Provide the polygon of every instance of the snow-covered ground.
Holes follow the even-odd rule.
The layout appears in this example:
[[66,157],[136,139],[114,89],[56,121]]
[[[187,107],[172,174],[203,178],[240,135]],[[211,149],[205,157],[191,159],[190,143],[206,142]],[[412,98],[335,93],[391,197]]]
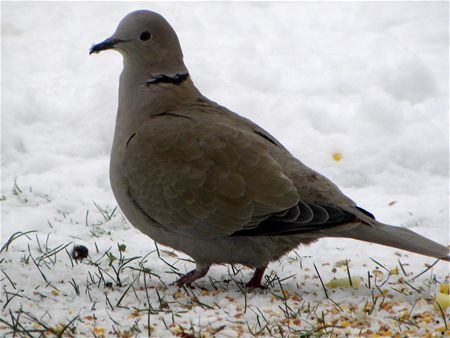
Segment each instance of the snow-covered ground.
[[[418,277],[413,279],[436,260],[352,240],[325,239],[307,248],[301,248],[269,266],[266,290],[246,291],[241,285],[252,276],[249,268],[217,266],[191,290],[170,285],[177,277],[195,266],[182,254],[160,246],[158,253],[153,241],[130,226],[117,210],[108,179],[108,163],[116,111],[118,79],[122,62],[120,54],[109,52],[89,57],[88,47],[112,34],[119,20],[133,9],[146,8],[162,13],[178,32],[187,65],[196,84],[206,96],[253,120],[275,135],[300,159],[336,182],[348,195],[385,222],[409,228],[443,244],[449,244],[449,112],[448,2],[435,2],[209,3],[39,2],[2,2],[1,44],[2,48],[2,196],[2,246],[16,233],[16,239],[4,246],[0,256],[2,292],[0,334],[38,336],[40,332],[78,336],[160,336],[283,336],[303,334],[338,336],[370,336],[371,332],[412,336],[443,333],[450,322],[434,307],[432,298],[439,283],[448,283],[449,265],[441,261]],[[328,289],[327,299],[318,274],[325,283],[334,277],[347,277],[346,258],[351,275],[362,277],[360,289]],[[87,246],[91,257],[77,264],[68,255],[76,243]],[[337,152],[343,157],[339,162],[332,157]],[[388,275],[398,266],[399,273]]]

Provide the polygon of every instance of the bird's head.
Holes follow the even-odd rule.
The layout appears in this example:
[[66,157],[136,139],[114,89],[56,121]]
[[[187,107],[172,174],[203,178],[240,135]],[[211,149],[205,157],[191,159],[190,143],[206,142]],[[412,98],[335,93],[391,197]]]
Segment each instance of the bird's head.
[[113,35],[101,42],[92,46],[90,50],[90,54],[97,53],[110,49],[119,51],[124,56],[125,64],[133,64],[141,68],[146,68],[155,74],[158,73],[163,74],[168,73],[178,72],[185,69],[181,47],[177,36],[175,32],[168,22],[160,14],[146,10],[137,10],[129,14],[122,19]]

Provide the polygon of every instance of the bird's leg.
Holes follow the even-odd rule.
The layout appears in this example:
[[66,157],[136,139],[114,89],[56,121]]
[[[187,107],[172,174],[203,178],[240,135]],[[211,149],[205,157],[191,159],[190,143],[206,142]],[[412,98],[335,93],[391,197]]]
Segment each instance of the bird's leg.
[[187,273],[180,278],[176,281],[176,284],[181,285],[190,285],[190,284],[206,275],[210,267],[209,265],[204,265],[196,264],[196,269],[193,270]]
[[266,266],[262,267],[260,267],[256,268],[252,278],[251,279],[246,285],[247,288],[262,288],[261,281],[264,275],[265,269],[268,267]]

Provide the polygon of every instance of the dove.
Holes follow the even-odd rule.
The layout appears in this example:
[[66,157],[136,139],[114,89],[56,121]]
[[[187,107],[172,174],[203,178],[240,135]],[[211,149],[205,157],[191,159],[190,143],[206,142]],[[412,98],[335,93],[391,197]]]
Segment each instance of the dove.
[[300,162],[272,135],[251,121],[206,98],[195,86],[184,62],[181,46],[174,29],[160,14],[146,10],[137,10],[124,17],[111,37],[91,47],[90,54],[113,49],[123,55],[123,69],[120,77],[118,107],[110,163],[110,181],[114,195],[123,214],[131,224],[157,242],[187,254],[195,260],[195,268],[177,280],[178,284],[190,284],[206,275],[212,264],[240,264],[254,269],[254,275],[246,285],[251,288],[260,287],[268,263],[278,259],[298,246],[310,244],[323,237],[348,238],[389,246],[449,261],[449,249],[408,229],[381,223],[369,212],[360,207],[327,178]]

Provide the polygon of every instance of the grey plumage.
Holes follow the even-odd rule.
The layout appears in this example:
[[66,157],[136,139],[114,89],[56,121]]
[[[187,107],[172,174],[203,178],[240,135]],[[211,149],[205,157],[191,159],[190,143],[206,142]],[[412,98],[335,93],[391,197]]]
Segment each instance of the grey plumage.
[[255,274],[248,286],[259,286],[266,265],[301,244],[309,244],[322,237],[346,237],[390,246],[449,261],[449,249],[404,228],[389,226],[376,221],[370,213],[360,208],[329,180],[301,163],[269,133],[252,122],[207,99],[195,87],[184,64],[181,48],[175,32],[161,15],[148,11],[134,11],[122,20],[113,36],[91,48],[91,54],[107,49],[117,49],[124,56],[124,68],[120,78],[119,102],[114,139],[111,155],[110,178],[114,194],[123,213],[132,224],[156,241],[184,252],[194,258],[197,264],[196,269],[181,278],[178,283],[190,283],[206,274],[212,263],[237,263],[256,268]]

